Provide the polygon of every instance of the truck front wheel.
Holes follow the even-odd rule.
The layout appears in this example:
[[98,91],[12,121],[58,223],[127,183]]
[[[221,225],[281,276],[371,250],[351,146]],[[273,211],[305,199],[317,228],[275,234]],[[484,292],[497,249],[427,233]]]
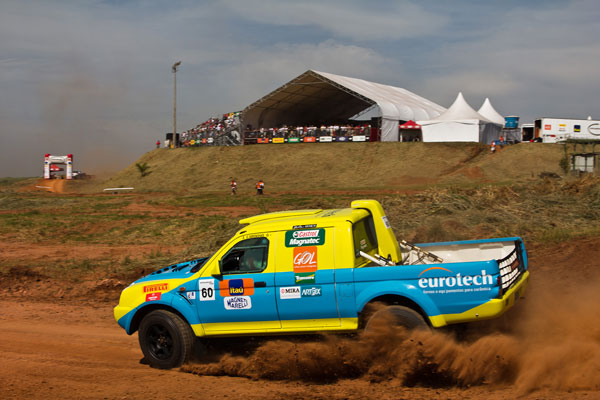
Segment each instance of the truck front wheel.
[[390,305],[380,309],[372,314],[367,321],[365,328],[368,331],[379,327],[392,325],[393,326],[401,326],[409,330],[418,329],[428,329],[428,325],[420,314],[412,309],[404,306],[394,305]]
[[181,366],[190,356],[193,352],[194,334],[190,326],[180,317],[176,314],[165,310],[155,310],[146,315],[141,321],[138,334],[140,346],[146,360],[151,367],[162,369],[168,369]]

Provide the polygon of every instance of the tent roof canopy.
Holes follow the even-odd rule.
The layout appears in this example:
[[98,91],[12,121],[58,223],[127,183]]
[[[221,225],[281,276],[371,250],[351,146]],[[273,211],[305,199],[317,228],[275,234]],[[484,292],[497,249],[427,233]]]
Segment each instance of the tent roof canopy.
[[429,119],[437,116],[446,109],[405,89],[313,70],[309,70],[246,107],[243,112],[244,123],[259,127],[267,127],[285,124],[297,124],[301,125],[325,122],[346,120],[370,107],[378,107],[383,118],[394,120]]
[[421,126],[415,122],[411,120],[409,120],[403,124],[399,125],[399,129],[421,129]]
[[497,112],[490,102],[489,98],[486,98],[484,102],[478,111],[479,115],[480,114],[489,120],[496,123],[504,125],[505,124],[505,120],[503,116]]
[[495,123],[476,111],[467,103],[462,94],[462,92],[460,92],[452,105],[443,113],[437,117],[429,120],[421,120],[416,122],[422,125],[429,125],[447,122],[451,122],[472,125],[478,125],[482,123]]

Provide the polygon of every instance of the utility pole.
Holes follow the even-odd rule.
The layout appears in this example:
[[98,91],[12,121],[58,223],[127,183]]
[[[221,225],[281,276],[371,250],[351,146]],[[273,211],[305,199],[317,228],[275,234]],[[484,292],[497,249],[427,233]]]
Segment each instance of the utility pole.
[[177,147],[176,136],[177,131],[176,130],[176,75],[177,69],[181,63],[181,61],[179,61],[172,65],[172,71],[174,75],[174,96],[173,117],[173,131],[171,144],[171,148],[175,148]]

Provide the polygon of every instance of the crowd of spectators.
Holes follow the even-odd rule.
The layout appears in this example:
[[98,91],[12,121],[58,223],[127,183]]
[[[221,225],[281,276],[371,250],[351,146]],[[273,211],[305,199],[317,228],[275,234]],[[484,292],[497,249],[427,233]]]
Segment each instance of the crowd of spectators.
[[[297,141],[314,141],[327,141],[351,141],[353,137],[357,136],[356,140],[369,140],[371,133],[371,124],[357,124],[294,126],[283,125],[278,127],[253,129],[249,126],[242,132],[240,117],[240,112],[232,112],[219,117],[211,118],[199,124],[194,128],[182,132],[178,137],[178,147],[191,147],[211,145],[235,145],[259,143],[267,143],[274,140]],[[165,142],[165,147],[170,147],[169,136]],[[160,141],[155,145],[160,148]]]
[[211,118],[202,123],[198,124],[195,128],[182,132],[179,139],[181,147],[187,147],[207,145],[238,145],[242,144],[242,139],[240,133],[240,112],[234,112],[223,115],[221,118]]
[[371,133],[371,125],[367,124],[345,124],[347,125],[293,126],[284,125],[278,128],[268,128],[252,129],[248,126],[244,133],[244,144],[257,143],[257,139],[290,138],[297,138],[301,139],[307,137],[345,137],[349,138],[355,136],[363,136],[368,137]]

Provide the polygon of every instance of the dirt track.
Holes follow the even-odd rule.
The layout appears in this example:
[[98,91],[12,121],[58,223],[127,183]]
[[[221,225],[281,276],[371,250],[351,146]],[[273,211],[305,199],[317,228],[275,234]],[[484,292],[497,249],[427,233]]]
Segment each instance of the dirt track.
[[[310,344],[306,349],[324,363],[316,365],[341,379],[325,384],[293,374],[281,380],[264,379],[283,365],[301,370],[310,364],[310,360],[290,361],[290,349],[304,346],[286,340],[267,342],[251,357],[225,357],[213,364],[194,364],[184,368],[196,374],[179,371],[158,371],[139,363],[141,356],[136,336],[127,336],[112,319],[112,303],[73,299],[53,300],[51,284],[44,290],[49,300],[40,299],[39,293],[18,294],[3,292],[0,296],[0,350],[4,358],[0,368],[0,397],[5,398],[110,398],[229,398],[342,399],[346,398],[411,399],[447,398],[452,399],[501,399],[522,397],[541,399],[600,398],[600,326],[597,317],[600,310],[598,260],[600,256],[600,239],[589,239],[558,246],[530,251],[533,284],[525,299],[503,321],[505,325],[481,324],[463,334],[465,339],[459,342],[446,332],[417,338],[425,350],[414,353],[415,343],[390,337],[375,343],[381,349],[376,366],[368,353],[362,358],[355,350],[368,346],[368,341],[350,342],[348,338],[335,338]],[[430,387],[407,387],[401,382],[407,366],[432,375],[417,377],[416,384]],[[369,373],[348,380],[346,365],[367,365]],[[431,364],[423,370],[423,360]],[[453,361],[443,368],[445,360]],[[441,387],[431,388],[436,381]]]

